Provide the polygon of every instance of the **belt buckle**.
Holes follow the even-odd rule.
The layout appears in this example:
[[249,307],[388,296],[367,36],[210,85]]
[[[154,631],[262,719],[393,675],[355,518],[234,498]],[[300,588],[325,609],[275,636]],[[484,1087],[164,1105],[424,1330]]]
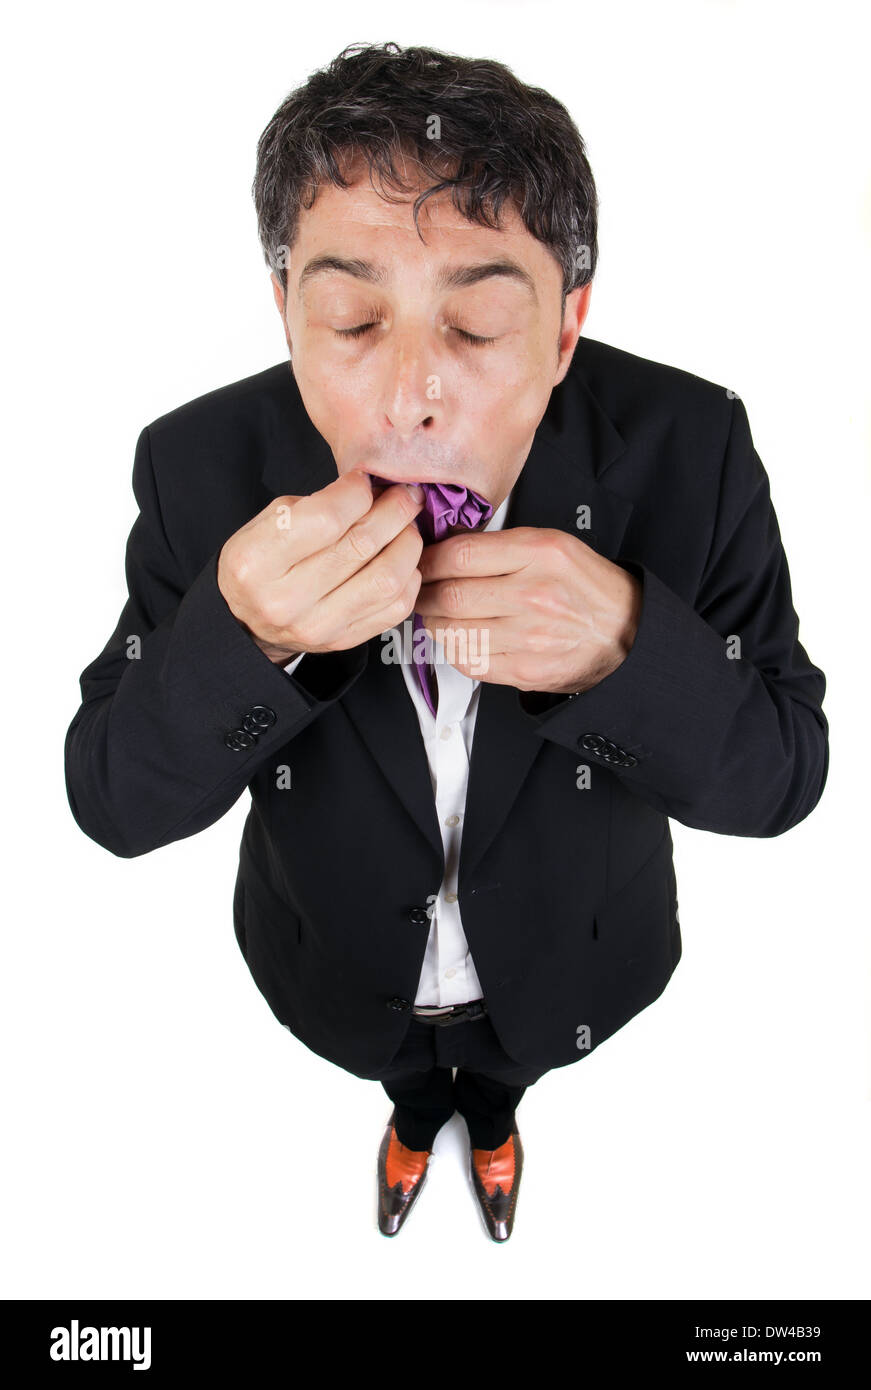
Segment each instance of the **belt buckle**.
[[484,1012],[480,1001],[471,1001],[461,1006],[454,1006],[456,1011],[453,1015],[440,1020],[445,1026],[448,1026],[479,1017]]
[[468,1015],[468,1005],[451,1006],[451,1012],[447,1015],[435,1021],[443,1026],[451,1026],[459,1023],[465,1020]]
[[472,1018],[480,1017],[483,1012],[483,1001],[470,1001],[462,1005],[446,1006],[416,1006],[415,1013],[417,1017],[441,1026],[449,1026],[463,1022],[470,1017],[470,1010],[477,1007],[480,1012],[471,1014]]

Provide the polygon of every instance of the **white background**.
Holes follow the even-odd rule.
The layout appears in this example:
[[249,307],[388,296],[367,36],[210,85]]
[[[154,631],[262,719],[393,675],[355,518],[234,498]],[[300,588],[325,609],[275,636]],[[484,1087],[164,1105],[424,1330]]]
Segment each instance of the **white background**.
[[[3,502],[5,849],[2,970],[3,1296],[15,1298],[497,1298],[868,1297],[870,1089],[867,864],[868,269],[869,197],[865,55],[858,4],[553,2],[396,4],[152,3],[147,5],[34,5],[6,17],[3,68]],[[257,138],[286,93],[351,42],[390,39],[498,59],[566,102],[586,141],[601,200],[601,259],[584,334],[725,384],[743,397],[781,526],[804,646],[827,676],[832,761],[825,795],[810,819],[774,841],[715,836],[673,824],[684,955],[664,996],[581,1063],[550,1073],[527,1092],[518,1113],[527,1158],[513,1239],[500,1247],[486,1237],[465,1175],[465,1126],[458,1115],[439,1135],[427,1190],[398,1238],[386,1241],[375,1229],[375,1156],[390,1106],[382,1090],[317,1057],[278,1025],[250,978],[233,935],[231,900],[248,793],[209,831],[133,861],[116,859],[78,831],[65,799],[61,746],[79,702],[78,675],[107,642],[124,602],[123,546],[137,511],[130,485],[134,444],[142,426],[186,400],[286,359],[286,348],[257,237],[251,190]]]

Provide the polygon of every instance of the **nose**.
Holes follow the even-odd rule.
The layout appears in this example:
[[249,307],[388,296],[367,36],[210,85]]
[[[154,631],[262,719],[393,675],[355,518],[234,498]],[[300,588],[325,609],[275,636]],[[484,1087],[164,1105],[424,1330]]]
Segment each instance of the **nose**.
[[434,417],[430,412],[419,407],[415,402],[403,402],[395,404],[385,412],[386,419],[396,436],[404,441],[412,441],[419,433],[431,431],[435,423]]
[[384,412],[387,420],[398,436],[404,440],[411,440],[417,433],[430,431],[436,422],[434,403],[440,399],[440,379],[436,373],[433,356],[426,346],[421,331],[409,330],[395,337],[392,353],[387,354]]

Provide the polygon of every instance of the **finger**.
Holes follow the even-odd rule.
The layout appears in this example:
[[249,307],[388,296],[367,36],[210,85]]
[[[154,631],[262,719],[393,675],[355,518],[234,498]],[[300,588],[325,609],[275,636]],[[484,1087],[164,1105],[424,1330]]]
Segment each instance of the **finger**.
[[415,611],[423,615],[450,615],[450,620],[513,616],[523,613],[527,606],[524,586],[510,575],[482,578],[456,578],[422,583],[417,599]]
[[519,689],[537,689],[564,660],[567,653],[564,642],[555,651],[550,643],[538,644],[536,640],[526,638],[512,619],[496,620],[483,625],[427,619],[425,627],[434,644],[434,661],[447,663],[471,679],[512,686]]
[[[414,537],[414,552],[401,577],[404,584],[411,569],[416,567],[423,542],[417,529],[410,524],[423,504],[415,501],[403,485],[390,489],[374,503],[368,512],[333,543],[301,560],[274,584],[272,595],[277,606],[283,607],[288,624],[341,588],[356,575],[367,570],[365,581],[351,590],[360,605],[359,615],[367,617],[385,606],[385,586],[396,581],[395,563],[404,564],[405,548],[391,554],[382,566],[376,563],[392,542],[410,527]],[[329,605],[323,612],[335,613],[335,605]]]
[[[511,619],[497,619],[482,621],[455,619],[446,615],[428,616],[424,619],[424,627],[436,643],[448,649],[453,641],[460,652],[464,650],[488,650],[494,654],[508,655],[517,649],[519,641],[516,625]],[[419,611],[416,604],[415,611]]]
[[417,501],[407,485],[401,484],[387,488],[377,496],[370,510],[359,520],[331,547],[327,547],[322,558],[324,567],[330,566],[330,576],[334,581],[327,593],[367,566],[412,523],[423,507],[423,496]]
[[420,582],[419,572],[415,565],[406,583],[395,601],[381,608],[373,608],[367,616],[353,619],[347,629],[351,641],[355,644],[367,641],[372,637],[397,626],[412,616],[416,597]]
[[[312,648],[325,645],[339,637],[351,637],[343,645],[355,645],[388,628],[411,613],[420,582],[417,563],[422,545],[420,533],[409,523],[375,558],[344,582],[321,597],[307,609],[300,609],[299,593],[295,590],[288,595],[288,607],[291,611],[285,620],[291,624],[297,611],[306,612],[306,646]],[[294,575],[289,579],[293,589]]]
[[368,514],[373,504],[372,491],[366,475],[360,470],[352,470],[311,495],[297,498],[291,495],[278,496],[249,523],[251,530],[246,546],[249,568],[254,569],[266,579],[281,577],[302,561],[339,541],[356,522]]
[[531,564],[541,544],[541,528],[519,527],[490,532],[460,533],[425,547],[421,559],[421,571],[424,582],[455,576],[501,575],[516,572]]
[[436,664],[445,663],[472,679],[483,679],[497,683],[512,684],[511,674],[516,657],[516,635],[512,636],[510,628],[501,628],[496,624],[451,624],[447,620],[425,625],[433,644],[433,658]]
[[455,649],[449,657],[438,651],[436,655],[436,661],[445,661],[454,669],[473,680],[497,684],[514,685],[514,672],[511,657],[505,654],[493,653],[484,648],[476,651],[470,649],[467,653],[462,653],[462,649]]
[[534,659],[551,660],[578,649],[580,639],[577,632],[544,624],[531,613],[525,612],[519,615],[489,619],[458,619],[450,615],[428,615],[423,619],[424,625],[434,637],[441,630],[444,634],[452,631],[470,634],[487,632],[491,648],[495,652],[506,654],[528,654]]

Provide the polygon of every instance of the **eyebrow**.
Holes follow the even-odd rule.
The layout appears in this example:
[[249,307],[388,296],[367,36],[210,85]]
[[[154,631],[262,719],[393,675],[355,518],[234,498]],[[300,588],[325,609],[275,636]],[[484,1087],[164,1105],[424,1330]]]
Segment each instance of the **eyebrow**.
[[[498,277],[511,279],[525,287],[537,301],[537,295],[534,280],[525,268],[508,256],[499,259],[452,267],[443,265],[436,278],[436,288],[441,289],[459,289],[471,287],[488,279]],[[372,284],[382,285],[388,277],[383,266],[357,258],[348,258],[331,254],[323,254],[310,259],[301,272],[298,290],[300,297],[305,284],[318,275],[338,271]]]

